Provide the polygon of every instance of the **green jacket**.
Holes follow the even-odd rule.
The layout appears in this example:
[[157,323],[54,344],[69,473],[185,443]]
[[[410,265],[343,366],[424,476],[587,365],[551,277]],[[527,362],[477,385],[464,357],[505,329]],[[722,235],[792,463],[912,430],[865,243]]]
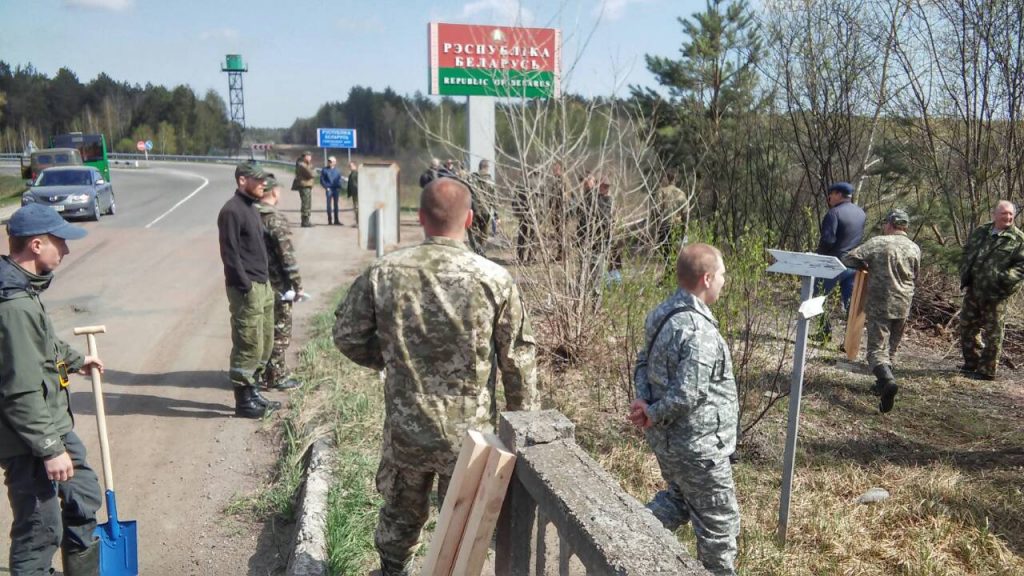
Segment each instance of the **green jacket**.
[[60,386],[56,363],[62,359],[67,365],[68,372],[76,371],[83,366],[83,356],[57,337],[39,296],[49,285],[53,275],[40,276],[31,274],[4,256],[0,261],[0,459],[29,454],[42,458],[59,455],[65,451],[61,437],[73,429],[73,418],[70,408],[68,389]]
[[1024,278],[1024,233],[1014,225],[995,234],[991,222],[975,229],[971,235],[965,248],[960,268],[961,287],[970,289],[976,298],[988,301],[1003,301],[1018,291]]

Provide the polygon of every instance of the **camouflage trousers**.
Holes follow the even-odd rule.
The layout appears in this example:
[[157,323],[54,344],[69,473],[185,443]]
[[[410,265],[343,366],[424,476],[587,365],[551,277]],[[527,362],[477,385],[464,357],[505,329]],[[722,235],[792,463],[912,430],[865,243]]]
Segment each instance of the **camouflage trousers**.
[[866,320],[867,345],[866,353],[869,366],[872,370],[879,365],[887,365],[892,366],[894,357],[902,338],[905,327],[906,319],[868,318]]
[[252,288],[245,294],[231,287],[226,287],[231,319],[232,349],[230,355],[229,379],[234,386],[255,386],[261,377],[271,355],[273,344],[273,326],[274,294],[269,282],[251,284]]
[[267,363],[266,374],[266,385],[271,388],[275,383],[286,381],[291,376],[291,372],[287,365],[286,358],[287,350],[290,344],[292,329],[292,302],[282,300],[279,295],[275,295],[274,313],[273,343],[270,357]]
[[312,188],[308,187],[298,188],[300,200],[301,226],[311,226],[311,216]]
[[390,450],[385,446],[376,477],[376,487],[383,500],[375,533],[375,545],[381,561],[381,576],[402,575],[418,546],[422,528],[428,519],[431,488],[437,475],[437,500],[439,509],[451,479],[451,467],[445,475],[421,467],[422,462],[412,465],[396,460]]
[[692,524],[697,543],[698,558],[709,571],[716,576],[736,576],[734,567],[737,554],[737,538],[740,527],[740,515],[729,457],[713,460],[683,460],[665,457],[656,453],[667,488],[657,493],[647,507],[666,528],[673,531],[688,522]]
[[982,374],[994,376],[998,367],[1004,333],[1004,320],[1007,304],[1007,300],[994,301],[977,299],[970,287],[965,295],[961,311],[960,326],[961,347],[965,366]]

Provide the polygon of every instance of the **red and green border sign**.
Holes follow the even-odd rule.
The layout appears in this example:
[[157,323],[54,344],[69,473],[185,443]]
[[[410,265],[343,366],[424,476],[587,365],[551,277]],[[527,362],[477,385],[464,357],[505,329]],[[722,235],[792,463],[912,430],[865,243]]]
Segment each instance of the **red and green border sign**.
[[430,23],[428,36],[430,65],[430,94],[457,96],[487,96],[525,98],[547,98],[560,96],[560,31],[556,29]]

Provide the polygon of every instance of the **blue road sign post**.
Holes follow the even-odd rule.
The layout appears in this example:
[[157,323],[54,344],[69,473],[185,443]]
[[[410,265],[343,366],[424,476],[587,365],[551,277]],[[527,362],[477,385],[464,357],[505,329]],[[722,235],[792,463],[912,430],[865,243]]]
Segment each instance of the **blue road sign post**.
[[325,160],[324,163],[326,165],[327,148],[347,149],[349,161],[351,161],[351,150],[357,148],[357,130],[345,128],[317,128],[317,146],[324,149]]

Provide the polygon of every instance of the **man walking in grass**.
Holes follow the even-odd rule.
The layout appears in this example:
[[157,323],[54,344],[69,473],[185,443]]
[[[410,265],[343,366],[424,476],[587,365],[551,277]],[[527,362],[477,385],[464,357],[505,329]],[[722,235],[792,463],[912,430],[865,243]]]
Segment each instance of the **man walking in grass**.
[[463,182],[444,177],[431,181],[422,191],[418,217],[427,237],[422,244],[383,256],[355,280],[343,302],[337,308],[333,336],[337,348],[355,363],[385,372],[385,416],[382,451],[375,484],[383,499],[375,536],[382,576],[405,575],[428,516],[430,488],[437,476],[439,505],[444,497],[467,429],[492,430],[496,417],[489,377],[494,362],[502,374],[507,411],[533,408],[536,384],[535,343],[529,320],[512,276],[504,268],[472,252],[465,244],[466,231],[472,221],[470,191]]
[[678,290],[648,315],[645,324],[646,349],[638,354],[634,377],[637,398],[631,405],[630,421],[642,429],[656,457],[667,485],[647,506],[666,528],[674,530],[688,522],[692,523],[700,561],[714,576],[734,576],[740,520],[730,459],[735,450],[739,415],[738,397],[729,348],[717,329],[717,322],[709,307],[718,300],[725,282],[725,267],[719,250],[707,244],[692,244],[682,249],[676,262]]
[[865,306],[867,341],[867,361],[877,381],[871,391],[881,396],[879,411],[885,414],[892,409],[898,389],[892,369],[892,360],[899,345],[910,310],[921,256],[920,247],[906,236],[910,218],[904,210],[892,209],[883,221],[883,235],[874,237],[849,252],[841,261],[850,268],[868,270]]

